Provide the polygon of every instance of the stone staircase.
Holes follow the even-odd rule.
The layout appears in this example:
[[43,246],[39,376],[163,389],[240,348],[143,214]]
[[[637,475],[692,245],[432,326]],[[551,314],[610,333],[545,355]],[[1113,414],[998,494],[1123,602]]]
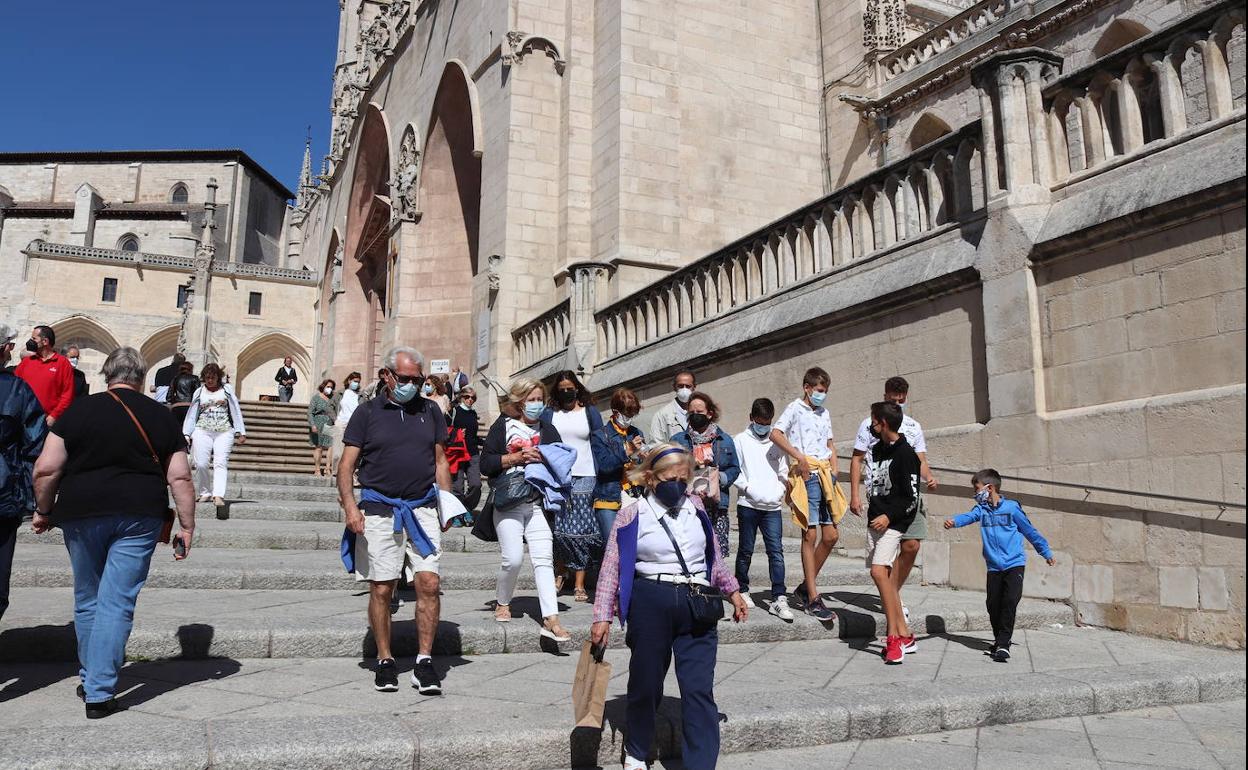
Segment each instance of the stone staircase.
[[[618,626],[611,635],[608,658],[615,668],[608,695],[607,729],[572,728],[570,688],[580,644],[589,634],[591,608],[561,596],[561,617],[575,638],[561,650],[539,637],[532,573],[525,565],[510,624],[494,623],[491,612],[498,549],[456,529],[444,534],[442,618],[434,646],[447,691],[441,698],[374,693],[368,662],[376,650],[366,623],[366,593],[343,571],[337,554],[342,528],[331,482],[303,474],[235,471],[221,519],[211,505],[201,505],[192,558],[176,564],[162,546],[139,602],[121,687],[128,712],[87,726],[73,692],[76,676],[71,573],[58,530],[43,536],[21,532],[13,573],[13,603],[0,625],[0,717],[13,716],[0,731],[0,767],[67,767],[87,761],[94,767],[252,767],[557,768],[618,764],[628,655]],[[988,635],[982,594],[924,585],[918,568],[904,592],[921,651],[901,666],[885,667],[878,657],[882,618],[861,559],[840,552],[824,568],[818,584],[839,618],[828,626],[802,614],[788,624],[766,613],[766,559],[759,549],[750,574],[757,607],[746,624],[721,623],[717,685],[725,754],[895,736],[1244,696],[1244,655],[1076,627],[1070,606],[1024,599],[1014,663],[995,665],[982,654]],[[660,717],[656,752],[664,758],[679,755],[679,703],[673,677]],[[407,591],[394,623],[394,649],[408,667],[415,650],[414,595]],[[801,570],[797,541],[785,540],[789,587]],[[53,730],[32,731],[18,725],[33,708]],[[170,725],[182,736],[176,747],[167,739]]]
[[244,401],[240,403],[247,429],[247,440],[245,444],[234,446],[230,460],[231,471],[273,472],[311,474],[313,469],[310,445],[308,439],[307,405],[264,401]]

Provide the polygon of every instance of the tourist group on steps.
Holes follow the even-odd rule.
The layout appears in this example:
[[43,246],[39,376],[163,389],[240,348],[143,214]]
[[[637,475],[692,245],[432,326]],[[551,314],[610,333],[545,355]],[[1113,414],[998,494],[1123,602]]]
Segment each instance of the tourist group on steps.
[[[867,519],[866,562],[886,619],[882,663],[896,666],[919,650],[901,594],[927,530],[923,491],[936,490],[921,425],[905,412],[910,385],[901,376],[888,379],[855,436],[845,498],[826,399],[832,382],[823,368],[809,368],[783,410],[763,396],[748,404],[749,427],[732,437],[719,427],[722,406],[685,370],[672,379],[673,395],[643,432],[635,422],[642,404],[628,388],[613,391],[605,415],[574,372],[560,372],[548,385],[527,377],[513,381],[483,442],[478,442],[476,395],[457,371],[454,383],[433,381],[418,350],[400,346],[389,351],[375,383],[361,391],[359,372],[346,377],[348,409],[315,415],[314,432],[334,430],[335,442],[316,440],[317,455],[341,442],[335,477],[345,523],[340,557],[369,592],[368,619],[377,648],[373,687],[381,693],[400,689],[391,646],[391,617],[400,580],[414,589],[418,653],[409,679],[419,694],[440,694],[444,683],[431,655],[440,613],[440,536],[450,525],[472,523],[474,536],[498,543],[501,558],[493,610],[496,623],[514,623],[511,606],[527,546],[543,618],[538,634],[557,645],[573,638],[560,621],[557,595],[570,590],[574,602],[592,603],[591,642],[605,647],[617,621],[632,652],[628,671],[624,768],[646,768],[669,664],[674,660],[681,695],[682,761],[690,769],[714,768],[719,752],[719,718],[713,690],[719,621],[746,622],[755,605],[748,578],[759,533],[768,564],[766,611],[788,623],[801,611],[831,626],[836,618],[815,584],[847,512]],[[214,451],[228,457],[225,437],[245,439],[241,414],[219,371],[205,372],[180,415],[142,393],[148,366],[133,348],[115,349],[103,364],[106,391],[74,399],[48,327],[37,327],[25,345],[33,351],[15,373],[0,371],[0,613],[5,611],[16,530],[30,512],[35,533],[59,526],[72,563],[82,698],[90,719],[118,711],[115,691],[137,599],[158,541],[172,544],[175,560],[188,558],[194,541],[196,497],[224,495],[224,465],[208,461]],[[968,512],[942,522],[946,528],[979,524],[987,570],[987,607],[994,635],[991,659],[1008,662],[1016,608],[1022,595],[1026,540],[1052,565],[1052,551],[1015,501],[1002,497],[1002,478],[987,468],[973,476],[974,500]],[[786,518],[801,530],[801,575],[790,593],[781,539]],[[0,325],[0,366],[6,366],[18,342],[16,329]],[[736,489],[737,552],[731,563],[729,499]],[[283,390],[294,386],[289,360],[274,379]],[[192,480],[187,437],[195,448],[198,481]],[[490,491],[478,513],[483,475]]]

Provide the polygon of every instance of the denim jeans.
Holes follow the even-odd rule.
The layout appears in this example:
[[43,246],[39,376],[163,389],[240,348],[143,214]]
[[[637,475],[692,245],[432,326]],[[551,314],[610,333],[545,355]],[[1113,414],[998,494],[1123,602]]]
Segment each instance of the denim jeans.
[[146,581],[157,538],[163,522],[158,516],[100,516],[68,520],[60,524],[73,571],[75,606],[74,616],[81,676],[87,703],[105,702],[114,696],[127,641],[131,632],[138,593]]
[[600,531],[602,536],[603,548],[605,548],[614,525],[615,519],[620,510],[612,509],[595,508],[594,513],[598,520]]
[[786,594],[785,579],[785,566],[782,542],[782,511],[762,511],[738,504],[738,533],[739,537],[735,571],[742,593],[748,592],[749,582],[749,572],[756,541],[756,531],[761,529],[768,562],[772,599],[777,598]]
[[823,488],[817,476],[806,479],[805,485],[807,491],[808,505],[807,518],[809,527],[835,524],[827,503],[824,499]]

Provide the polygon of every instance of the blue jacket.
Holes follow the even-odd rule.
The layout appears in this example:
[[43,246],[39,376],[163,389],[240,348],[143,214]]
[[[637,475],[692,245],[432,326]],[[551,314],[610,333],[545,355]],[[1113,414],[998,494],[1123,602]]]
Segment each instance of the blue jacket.
[[634,426],[630,426],[625,435],[621,436],[612,423],[609,421],[591,433],[590,442],[594,460],[597,478],[594,493],[594,500],[621,503],[623,470],[628,458],[627,443],[644,434]]
[[543,459],[542,463],[531,463],[524,466],[524,479],[540,492],[543,508],[548,513],[558,513],[570,498],[572,477],[571,472],[578,453],[574,448],[562,443],[543,444],[538,447]]
[[972,511],[953,517],[954,527],[962,527],[976,522],[980,524],[984,558],[989,572],[998,572],[1026,565],[1026,557],[1023,541],[1024,536],[1044,559],[1052,558],[1052,553],[1046,540],[1030,522],[1019,504],[1014,500],[1001,498],[996,508],[978,504]]
[[26,382],[12,374],[0,372],[0,518],[20,518],[35,509],[32,481],[33,464],[42,450],[48,430],[44,412],[33,391]]
[[[729,504],[729,497],[731,486],[740,475],[740,466],[733,438],[717,426],[717,435],[712,441],[715,465],[718,469],[721,488],[720,499],[720,508],[727,511]],[[675,435],[672,440],[692,452],[693,443],[688,431],[684,431]]]

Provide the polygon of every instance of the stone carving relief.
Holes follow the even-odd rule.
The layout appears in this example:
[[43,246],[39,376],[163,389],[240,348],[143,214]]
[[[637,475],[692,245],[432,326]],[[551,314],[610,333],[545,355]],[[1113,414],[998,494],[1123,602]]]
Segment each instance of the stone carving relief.
[[890,50],[903,45],[906,41],[907,16],[905,0],[867,0],[863,15],[864,45],[868,50]]
[[333,255],[331,267],[331,281],[330,288],[333,295],[342,294],[344,291],[342,278],[343,272],[344,246],[340,244]]
[[548,38],[514,30],[506,33],[506,42],[502,51],[502,62],[505,67],[511,67],[519,65],[530,52],[541,51],[552,61],[557,73],[562,76],[566,68],[566,61],[555,44]]
[[410,125],[404,133],[399,148],[392,186],[392,202],[397,219],[404,221],[418,221],[420,214],[418,207],[418,181],[421,157],[421,152],[418,147],[414,129]]

